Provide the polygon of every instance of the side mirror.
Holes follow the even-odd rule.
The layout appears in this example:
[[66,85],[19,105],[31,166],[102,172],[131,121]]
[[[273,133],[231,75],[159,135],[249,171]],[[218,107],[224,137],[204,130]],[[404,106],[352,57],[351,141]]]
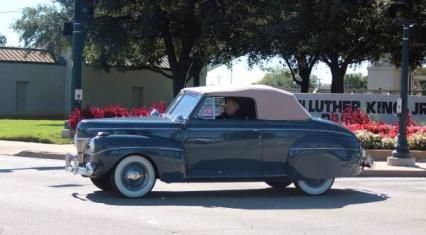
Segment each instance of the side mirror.
[[156,117],[160,116],[160,114],[158,110],[154,109],[153,109],[150,114],[150,116],[155,116]]

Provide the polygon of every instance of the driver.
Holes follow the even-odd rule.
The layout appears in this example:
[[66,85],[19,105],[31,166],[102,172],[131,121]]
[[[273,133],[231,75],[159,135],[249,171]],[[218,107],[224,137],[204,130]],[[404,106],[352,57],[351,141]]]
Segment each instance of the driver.
[[238,102],[233,98],[226,98],[225,103],[225,109],[223,113],[218,117],[218,119],[225,120],[235,120],[244,119],[244,116],[240,108],[240,106]]

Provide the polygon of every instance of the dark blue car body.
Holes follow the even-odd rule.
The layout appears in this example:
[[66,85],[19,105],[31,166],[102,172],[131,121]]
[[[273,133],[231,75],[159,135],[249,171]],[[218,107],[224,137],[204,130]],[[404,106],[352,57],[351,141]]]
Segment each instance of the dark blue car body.
[[334,177],[355,176],[361,172],[364,155],[360,144],[355,135],[343,127],[325,120],[311,119],[304,121],[278,121],[256,120],[245,121],[231,120],[202,120],[190,119],[184,123],[175,121],[168,117],[144,117],[140,118],[123,118],[84,120],[78,124],[77,138],[86,139],[94,137],[94,141],[96,148],[92,154],[85,156],[84,163],[90,162],[95,166],[92,178],[101,177],[109,173],[120,160],[130,155],[139,155],[147,158],[154,166],[158,178],[165,182],[216,181],[262,181],[287,177],[293,180],[302,179],[317,179]]

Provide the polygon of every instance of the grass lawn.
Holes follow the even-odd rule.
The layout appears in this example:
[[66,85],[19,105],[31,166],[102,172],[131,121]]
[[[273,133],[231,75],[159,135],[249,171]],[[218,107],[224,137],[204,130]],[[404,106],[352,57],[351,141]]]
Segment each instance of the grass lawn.
[[29,142],[47,143],[56,144],[67,144],[72,143],[72,140],[68,138],[61,138],[61,131],[64,125],[64,120],[22,120],[0,119],[0,140],[9,140]]

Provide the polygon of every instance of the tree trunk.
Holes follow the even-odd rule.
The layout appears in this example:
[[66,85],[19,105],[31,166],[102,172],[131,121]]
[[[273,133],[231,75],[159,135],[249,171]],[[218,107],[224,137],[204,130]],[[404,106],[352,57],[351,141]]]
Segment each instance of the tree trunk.
[[195,87],[200,86],[200,77],[201,71],[203,67],[201,63],[196,63],[194,62],[190,72],[191,76],[193,80],[193,86]]
[[310,77],[311,71],[309,69],[305,68],[303,68],[299,67],[299,75],[302,80],[300,85],[301,87],[301,93],[307,93],[309,92],[310,82]]
[[331,93],[344,93],[344,77],[346,73],[347,67],[349,65],[345,65],[337,66],[339,65],[335,65],[333,66],[329,66],[331,71],[332,76]]
[[173,84],[173,92],[175,98],[185,86],[185,82],[186,74],[182,72],[176,72],[178,73],[174,73]]
[[196,73],[198,74],[194,74],[193,79],[193,86],[196,87],[200,86],[200,73]]
[[304,79],[302,80],[301,89],[301,93],[307,93],[309,92],[310,82],[309,77],[308,79]]

